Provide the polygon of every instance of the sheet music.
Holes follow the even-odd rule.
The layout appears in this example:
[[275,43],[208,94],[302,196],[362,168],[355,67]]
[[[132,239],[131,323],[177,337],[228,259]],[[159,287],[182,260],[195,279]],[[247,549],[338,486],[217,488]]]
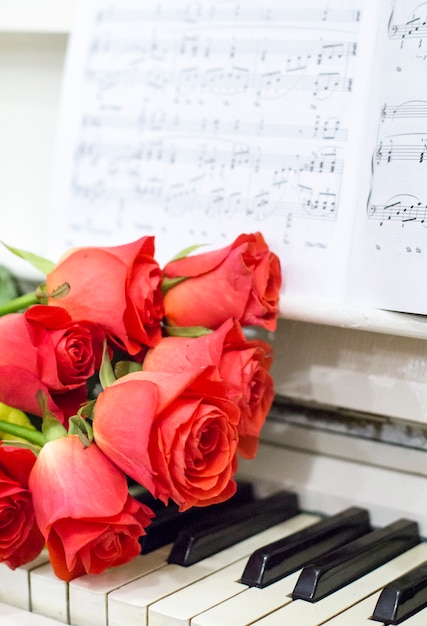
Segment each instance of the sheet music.
[[72,245],[107,245],[129,241],[145,234],[156,234],[157,257],[163,263],[181,249],[194,243],[224,245],[241,232],[261,231],[282,260],[287,294],[327,298],[341,296],[345,285],[355,203],[360,185],[361,128],[364,124],[376,24],[376,3],[364,0],[204,0],[143,2],[136,0],[97,0],[77,3],[76,20],[66,66],[53,195],[53,227],[50,254],[58,255]]
[[387,9],[387,19],[382,20],[383,30],[381,39],[384,43],[377,67],[380,89],[376,114],[377,136],[372,155],[372,184],[365,212],[360,212],[358,233],[353,255],[355,286],[353,298],[377,307],[416,313],[427,314],[427,299],[423,285],[427,264],[427,84],[424,78],[427,68],[427,2],[396,0]]

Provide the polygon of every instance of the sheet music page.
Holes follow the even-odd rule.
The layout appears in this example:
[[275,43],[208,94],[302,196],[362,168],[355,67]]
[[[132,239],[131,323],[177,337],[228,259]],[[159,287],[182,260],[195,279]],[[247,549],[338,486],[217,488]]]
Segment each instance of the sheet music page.
[[359,187],[368,89],[376,38],[377,3],[364,0],[204,0],[143,2],[136,0],[97,0],[77,3],[76,20],[66,65],[54,187],[50,255],[56,258],[71,245],[112,245],[152,234],[156,236],[156,256],[162,264],[189,244],[226,245],[242,232],[261,231],[282,260],[286,295],[300,297],[341,298],[345,287],[348,256],[352,234],[355,202]]
[[396,0],[385,4],[381,34],[382,52],[378,57],[377,73],[379,89],[374,116],[377,127],[375,144],[372,154],[372,181],[367,204],[360,206],[353,255],[352,277],[350,281],[350,298],[358,302],[364,302],[375,307],[415,313],[427,314],[427,294],[423,284],[427,269],[427,83],[425,79],[427,69],[427,2]]

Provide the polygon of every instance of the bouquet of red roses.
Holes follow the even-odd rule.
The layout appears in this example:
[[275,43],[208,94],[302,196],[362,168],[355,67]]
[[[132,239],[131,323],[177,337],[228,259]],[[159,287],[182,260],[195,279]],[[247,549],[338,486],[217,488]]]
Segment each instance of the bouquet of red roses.
[[275,331],[281,278],[279,259],[268,247],[260,233],[240,235],[230,246],[214,251],[195,254],[189,249],[161,268],[154,258],[154,237],[146,237],[122,246],[77,248],[68,251],[56,266],[46,264],[46,284],[33,293],[0,306],[0,560],[14,568],[34,559],[46,544],[56,576],[66,581],[86,573],[100,573],[110,566],[124,564],[141,552],[139,540],[155,514],[128,493],[130,478],[163,502],[175,501],[181,510],[223,502],[235,494],[238,456],[250,459],[256,455],[259,434],[273,400],[274,390],[271,375],[272,347],[262,340],[247,338],[242,328],[254,325]]

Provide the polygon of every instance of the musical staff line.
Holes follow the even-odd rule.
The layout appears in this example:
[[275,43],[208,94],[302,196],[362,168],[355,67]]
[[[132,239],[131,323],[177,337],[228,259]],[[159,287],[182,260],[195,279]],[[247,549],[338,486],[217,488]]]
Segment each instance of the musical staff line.
[[[99,228],[99,215],[88,216],[84,208],[86,201],[102,200],[105,195],[113,206],[119,206],[118,200],[129,205],[140,206],[142,201],[154,206],[165,204],[166,214],[173,219],[200,213],[201,206],[205,217],[215,219],[222,216],[246,216],[258,221],[274,218],[282,218],[290,214],[297,219],[310,219],[330,222],[337,219],[338,194],[327,190],[314,190],[310,187],[301,185],[299,189],[300,201],[293,201],[274,197],[270,191],[258,191],[249,197],[239,192],[230,192],[224,187],[214,188],[210,192],[200,193],[199,184],[200,176],[185,183],[175,183],[163,191],[160,180],[152,182],[152,186],[131,189],[124,187],[109,186],[107,190],[101,188],[89,190],[81,185],[75,184],[74,191],[83,202],[83,208],[81,217],[77,204],[73,222],[75,228],[86,228],[89,223],[96,222]],[[110,210],[103,200],[99,204],[100,213]],[[83,224],[79,217],[86,218]]]
[[198,119],[190,118],[177,114],[168,115],[165,111],[160,111],[131,116],[112,114],[85,115],[82,119],[82,125],[87,131],[101,129],[112,131],[122,131],[142,133],[174,133],[178,136],[200,132],[207,135],[231,135],[277,137],[277,136],[290,138],[332,140],[339,142],[345,141],[348,136],[348,130],[341,127],[341,121],[337,118],[323,118],[315,115],[312,125],[279,123],[267,121],[263,119],[255,120],[245,120],[240,118],[230,119],[215,117],[202,117]]
[[202,21],[207,22],[211,25],[215,23],[221,24],[224,20],[236,23],[241,27],[255,23],[259,24],[310,23],[359,23],[361,16],[359,10],[352,9],[332,8],[317,9],[312,7],[308,8],[267,8],[260,6],[255,8],[247,7],[242,4],[230,4],[229,7],[214,4],[208,5],[196,2],[184,3],[180,6],[175,3],[171,3],[135,9],[112,8],[98,12],[97,18],[98,24],[119,23],[146,22],[151,19],[160,22],[172,22],[197,23]]
[[380,226],[390,222],[399,222],[403,225],[407,223],[414,222],[427,226],[427,204],[422,203],[417,197],[407,194],[392,197],[389,202],[385,204],[371,204],[368,209],[368,216],[370,220],[377,220]]
[[292,66],[294,55],[304,60],[305,64],[312,62],[318,65],[331,61],[344,60],[357,54],[357,42],[330,42],[326,43],[307,40],[295,40],[289,39],[285,41],[271,37],[260,42],[247,38],[231,36],[225,38],[220,35],[215,36],[210,32],[206,34],[193,34],[158,37],[151,34],[151,41],[140,36],[133,38],[116,38],[101,34],[92,41],[90,52],[93,57],[100,54],[107,56],[111,55],[116,65],[120,62],[120,56],[124,57],[128,63],[128,55],[136,52],[138,62],[148,61],[155,55],[162,57],[167,53],[179,54],[182,58],[189,56],[192,60],[198,57],[205,60],[212,56],[216,58],[233,58],[239,55],[260,56],[264,62],[270,55],[286,60],[286,65]]
[[[425,163],[427,160],[427,134],[413,133],[413,135],[421,135],[418,144],[414,143],[410,144],[396,142],[391,139],[387,142],[381,140],[376,150],[376,162],[379,166],[382,163],[391,163],[394,161],[415,161],[421,164]],[[400,137],[409,136],[401,134]]]
[[421,100],[412,100],[414,101],[409,101],[396,105],[389,105],[385,103],[381,111],[381,117],[382,121],[389,119],[397,119],[420,118],[427,117],[427,101]]
[[[111,171],[111,166],[121,162],[125,165],[137,161],[141,165],[148,162],[155,162],[167,164],[176,162],[178,158],[181,164],[192,163],[198,168],[210,167],[210,169],[226,167],[232,170],[239,166],[255,170],[279,167],[297,172],[309,172],[319,174],[330,174],[341,175],[343,170],[343,162],[334,147],[309,154],[284,154],[261,152],[259,148],[252,148],[248,144],[230,143],[224,147],[224,142],[218,145],[197,143],[193,148],[186,141],[180,145],[174,142],[166,142],[159,140],[150,142],[138,141],[120,143],[103,141],[91,142],[82,141],[78,146],[76,154],[77,162],[77,172],[81,166],[85,171],[92,164],[99,168],[103,162]],[[79,166],[79,161],[85,160],[84,165]]]

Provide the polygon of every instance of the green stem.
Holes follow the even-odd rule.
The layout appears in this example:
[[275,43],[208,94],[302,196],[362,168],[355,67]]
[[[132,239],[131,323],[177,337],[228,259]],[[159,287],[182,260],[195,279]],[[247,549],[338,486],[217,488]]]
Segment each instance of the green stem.
[[0,316],[2,316],[10,313],[17,312],[30,306],[39,303],[40,299],[37,292],[35,291],[16,298],[5,303],[0,305]]
[[15,424],[11,422],[0,420],[0,431],[9,434],[16,436],[36,445],[42,447],[46,442],[45,436],[39,431]]

